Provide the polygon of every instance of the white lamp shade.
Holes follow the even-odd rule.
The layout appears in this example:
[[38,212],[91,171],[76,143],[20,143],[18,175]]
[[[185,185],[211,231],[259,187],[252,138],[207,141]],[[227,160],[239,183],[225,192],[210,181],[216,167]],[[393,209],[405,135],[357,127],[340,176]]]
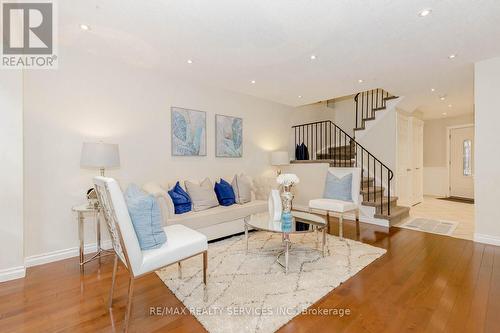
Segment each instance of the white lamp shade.
[[276,166],[284,165],[288,165],[290,164],[290,160],[289,155],[287,151],[276,151],[271,153],[271,165]]
[[94,143],[84,143],[82,147],[81,156],[81,162],[80,164],[82,168],[99,168],[101,169],[115,167],[119,167],[120,165],[119,151],[118,144]]

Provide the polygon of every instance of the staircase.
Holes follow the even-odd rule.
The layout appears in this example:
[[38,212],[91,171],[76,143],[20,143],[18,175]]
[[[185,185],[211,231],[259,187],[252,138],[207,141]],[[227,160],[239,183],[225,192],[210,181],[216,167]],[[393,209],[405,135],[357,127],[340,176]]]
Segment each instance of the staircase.
[[[363,198],[362,206],[374,208],[373,218],[387,220],[391,226],[409,216],[409,207],[397,206],[397,197],[391,195],[391,182],[395,173],[348,134],[330,120],[317,122],[293,126],[296,146],[303,143],[309,148],[309,160],[295,160],[291,163],[328,163],[332,167],[359,167],[362,171],[361,193]],[[386,101],[397,98],[380,89],[360,93],[355,96],[356,114],[356,127],[353,132],[364,130],[367,122],[375,119],[376,113],[386,109]]]
[[361,131],[366,129],[366,123],[376,119],[377,112],[381,111],[386,110],[386,102],[393,99],[397,99],[399,97],[390,94],[382,89],[374,89],[356,94],[354,98],[355,104],[355,116],[356,118],[354,132],[354,137],[356,136],[356,132]]

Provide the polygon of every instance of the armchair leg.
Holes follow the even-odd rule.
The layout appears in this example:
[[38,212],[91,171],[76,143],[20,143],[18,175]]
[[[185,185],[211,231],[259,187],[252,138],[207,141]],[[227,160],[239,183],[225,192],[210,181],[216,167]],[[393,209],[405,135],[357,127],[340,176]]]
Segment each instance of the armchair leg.
[[118,256],[115,254],[113,270],[112,277],[112,282],[109,297],[108,304],[108,308],[111,309],[112,307],[114,290],[116,279],[117,268],[118,262]]
[[134,278],[130,275],[129,286],[128,297],[128,301],[125,316],[124,328],[124,332],[128,332],[128,329],[130,320],[133,297],[134,283]]
[[178,276],[180,280],[182,277],[182,265],[180,261],[178,263]]
[[207,284],[207,273],[208,259],[208,255],[207,251],[204,251],[203,254],[203,282],[206,287]]

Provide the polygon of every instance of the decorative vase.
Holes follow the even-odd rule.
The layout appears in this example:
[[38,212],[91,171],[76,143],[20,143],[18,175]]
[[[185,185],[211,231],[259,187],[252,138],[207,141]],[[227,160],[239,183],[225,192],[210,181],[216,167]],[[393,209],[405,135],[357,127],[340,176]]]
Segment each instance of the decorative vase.
[[281,195],[282,201],[283,213],[290,213],[292,209],[292,203],[294,196],[291,192],[291,185],[287,186],[284,186],[283,189],[284,189],[282,194]]

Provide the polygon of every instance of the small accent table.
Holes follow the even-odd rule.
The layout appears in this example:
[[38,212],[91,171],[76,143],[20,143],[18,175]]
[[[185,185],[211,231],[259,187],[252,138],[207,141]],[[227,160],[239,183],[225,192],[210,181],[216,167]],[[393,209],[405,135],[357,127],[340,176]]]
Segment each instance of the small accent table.
[[[112,252],[107,250],[102,249],[101,242],[100,214],[100,209],[92,207],[87,204],[76,206],[71,209],[77,213],[78,223],[79,247],[79,259],[80,271],[83,272],[85,264],[96,259],[100,258],[105,255],[112,254]],[[89,259],[85,259],[84,254],[84,226],[85,214],[90,214],[88,213],[92,213],[94,217],[94,221],[96,225],[96,235],[97,243],[96,241],[97,250],[95,254]]]
[[[278,220],[277,221],[270,217],[269,213],[262,213],[250,215],[244,219],[245,224],[246,251],[248,254],[248,230],[251,228],[268,232],[278,233],[282,233],[282,240],[283,248],[277,256],[276,261],[279,265],[283,267],[286,274],[288,271],[288,261],[290,249],[291,247],[290,234],[305,233],[322,231],[322,244],[321,251],[323,256],[325,256],[326,235],[327,223],[323,217],[309,213],[297,211],[292,211],[292,221],[291,228],[283,228],[282,221]],[[283,263],[278,259],[284,255],[285,257],[285,262]]]

